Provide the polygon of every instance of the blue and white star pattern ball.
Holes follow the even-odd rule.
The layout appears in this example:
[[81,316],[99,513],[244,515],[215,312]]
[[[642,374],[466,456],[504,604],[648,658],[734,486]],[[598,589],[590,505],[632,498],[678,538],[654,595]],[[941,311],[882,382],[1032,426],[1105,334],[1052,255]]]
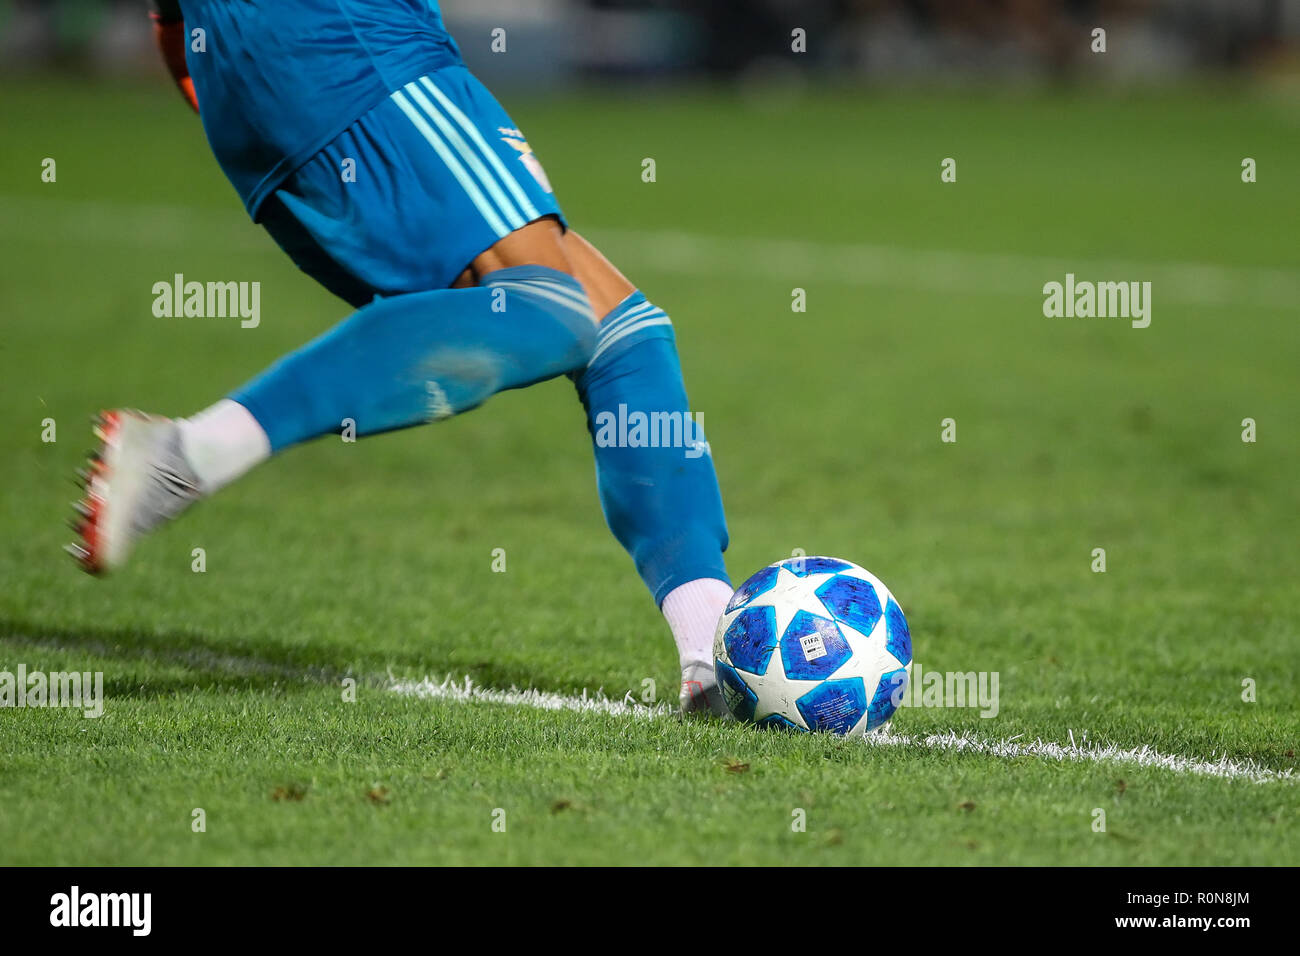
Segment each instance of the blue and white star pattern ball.
[[769,727],[863,735],[888,723],[905,691],[912,660],[910,633],[902,610],[886,586],[867,570],[842,559],[809,556],[788,559],[759,570],[736,590],[718,624],[714,644],[715,667],[725,701],[737,719]]

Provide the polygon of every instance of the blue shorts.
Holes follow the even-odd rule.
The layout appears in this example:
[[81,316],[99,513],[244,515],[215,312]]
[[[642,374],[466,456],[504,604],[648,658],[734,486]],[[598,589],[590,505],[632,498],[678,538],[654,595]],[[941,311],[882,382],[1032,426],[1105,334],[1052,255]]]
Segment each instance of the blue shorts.
[[523,136],[491,93],[463,66],[451,66],[415,80],[380,102],[288,177],[260,208],[258,220],[302,270],[354,305],[361,306],[375,297],[450,287],[476,256],[510,233],[539,218],[553,216],[565,223],[544,172]]

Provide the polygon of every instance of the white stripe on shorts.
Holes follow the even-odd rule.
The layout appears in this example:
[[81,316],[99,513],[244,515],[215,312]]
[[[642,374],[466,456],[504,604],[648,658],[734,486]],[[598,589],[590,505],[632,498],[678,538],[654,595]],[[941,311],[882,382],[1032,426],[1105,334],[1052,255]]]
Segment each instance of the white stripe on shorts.
[[401,91],[394,91],[390,97],[402,110],[437,153],[498,237],[503,237],[511,232],[470,176],[435,131]]
[[481,151],[492,167],[502,179],[529,221],[539,218],[539,213],[530,201],[526,193],[506,168],[495,151],[488,146],[478,129],[465,115],[432,81],[429,76],[421,77],[420,83],[436,98],[443,108],[464,130]]
[[409,83],[403,88],[415,103],[438,128],[446,142],[458,153],[461,160],[476,177],[495,205],[497,210],[514,231],[528,223],[506,196],[481,159],[465,141],[451,123],[423,93],[415,83]]

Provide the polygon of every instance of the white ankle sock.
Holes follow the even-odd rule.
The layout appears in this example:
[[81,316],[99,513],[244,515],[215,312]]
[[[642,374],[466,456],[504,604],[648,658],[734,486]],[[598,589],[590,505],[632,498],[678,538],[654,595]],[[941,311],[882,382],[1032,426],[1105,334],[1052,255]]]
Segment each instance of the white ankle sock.
[[733,593],[732,587],[724,581],[708,578],[701,578],[680,585],[668,594],[661,605],[661,609],[671,628],[679,653],[680,662],[683,669],[691,662],[703,662],[713,667],[713,642],[717,623]]
[[198,477],[202,494],[210,494],[239,477],[270,456],[270,444],[266,433],[247,409],[233,400],[224,399],[188,419],[179,419],[183,453]]

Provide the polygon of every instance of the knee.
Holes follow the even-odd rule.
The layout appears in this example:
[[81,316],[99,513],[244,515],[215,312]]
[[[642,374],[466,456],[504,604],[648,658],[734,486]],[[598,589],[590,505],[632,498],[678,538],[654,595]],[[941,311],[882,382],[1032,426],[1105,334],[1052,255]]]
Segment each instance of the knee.
[[494,271],[484,279],[483,285],[492,291],[494,309],[508,310],[512,301],[521,304],[536,313],[539,334],[545,341],[548,364],[553,364],[556,374],[584,369],[596,347],[597,327],[588,297],[580,283],[567,273],[541,266],[517,266]]

